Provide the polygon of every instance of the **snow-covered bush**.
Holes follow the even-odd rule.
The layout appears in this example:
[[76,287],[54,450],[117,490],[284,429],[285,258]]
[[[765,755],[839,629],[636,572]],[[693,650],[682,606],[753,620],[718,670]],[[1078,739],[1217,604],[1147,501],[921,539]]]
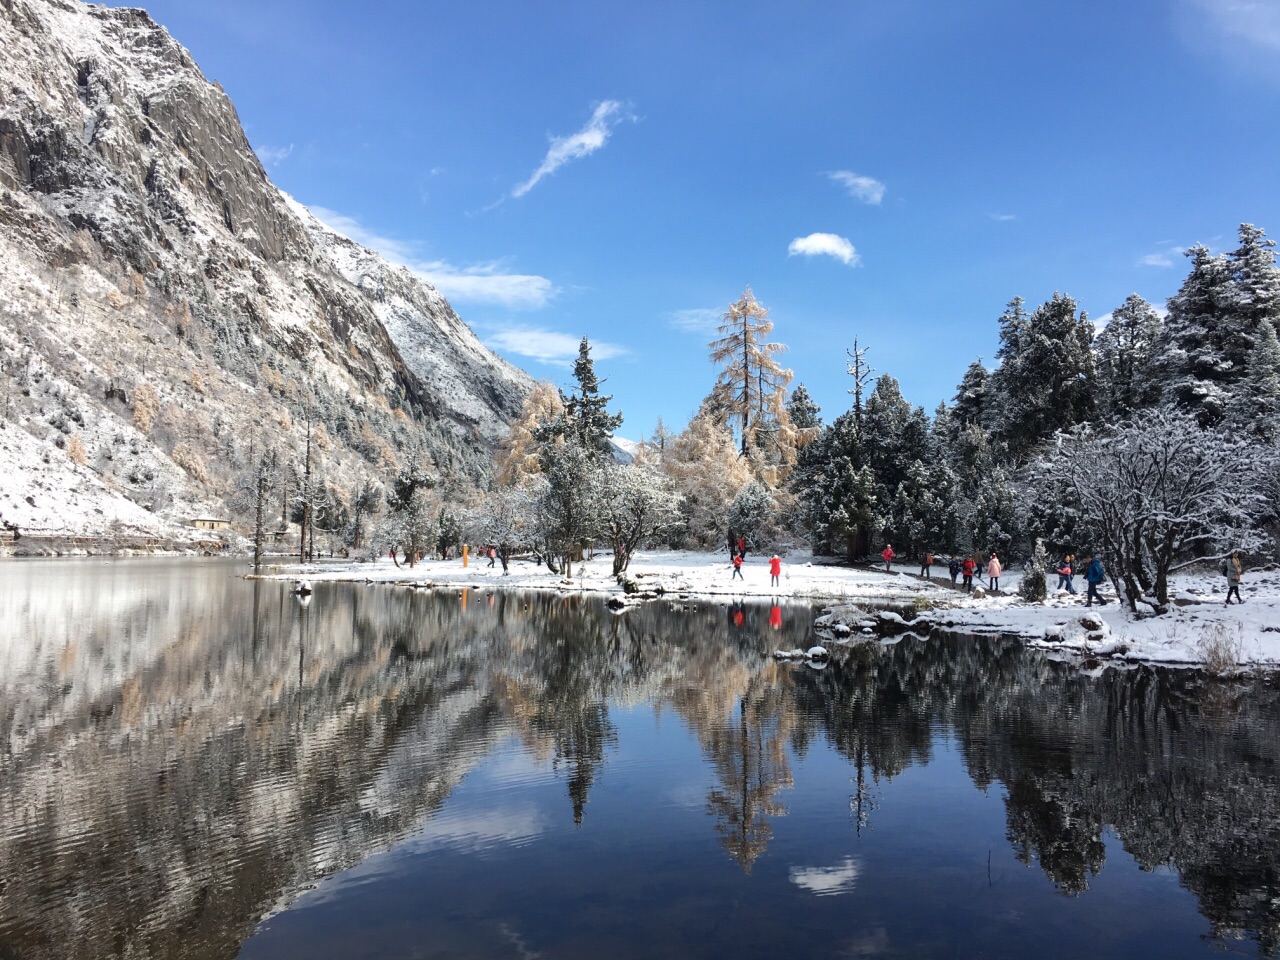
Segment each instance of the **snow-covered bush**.
[[1043,603],[1047,594],[1046,572],[1047,568],[1047,555],[1043,540],[1038,538],[1035,547],[1031,561],[1031,568],[1024,574],[1018,589],[1019,596],[1025,601],[1031,603]]

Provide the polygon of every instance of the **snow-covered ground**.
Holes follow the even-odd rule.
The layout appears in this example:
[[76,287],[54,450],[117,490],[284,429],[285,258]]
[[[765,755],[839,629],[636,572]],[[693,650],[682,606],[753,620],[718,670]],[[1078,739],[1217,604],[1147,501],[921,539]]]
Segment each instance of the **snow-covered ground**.
[[[1003,575],[1000,594],[969,595],[950,588],[944,567],[935,566],[933,582],[924,582],[915,565],[895,565],[888,575],[881,570],[830,565],[799,552],[784,557],[780,586],[771,586],[767,556],[748,556],[741,580],[734,579],[724,552],[643,551],[634,556],[628,573],[642,592],[734,599],[758,598],[829,603],[832,614],[827,624],[847,623],[852,642],[859,642],[864,613],[887,606],[922,608],[931,626],[957,632],[1024,636],[1033,645],[1065,649],[1090,657],[1169,663],[1203,663],[1215,653],[1242,666],[1280,665],[1280,572],[1246,573],[1242,586],[1246,604],[1224,607],[1225,578],[1184,575],[1174,578],[1172,594],[1180,604],[1166,616],[1135,619],[1116,601],[1109,584],[1104,587],[1105,607],[1085,608],[1083,578],[1076,577],[1078,596],[1052,592],[1045,604],[1028,605],[1017,598],[1018,573]],[[498,563],[491,570],[485,557],[472,557],[466,569],[460,560],[419,562],[414,568],[396,567],[388,557],[372,562],[272,567],[270,577],[484,589],[531,589],[623,595],[623,590],[611,576],[611,555],[603,553],[574,567],[572,579],[556,575],[526,559],[515,560],[505,578]]]

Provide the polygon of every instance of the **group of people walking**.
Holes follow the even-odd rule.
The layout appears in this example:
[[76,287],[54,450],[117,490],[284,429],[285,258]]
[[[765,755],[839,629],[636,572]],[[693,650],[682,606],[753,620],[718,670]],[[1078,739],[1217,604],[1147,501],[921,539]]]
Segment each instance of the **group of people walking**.
[[[973,553],[963,557],[951,557],[948,561],[948,572],[953,584],[962,585],[967,592],[972,592],[974,577],[978,575],[980,566]],[[989,589],[994,592],[999,592],[999,581],[1004,569],[997,553],[993,552],[986,564],[986,573]],[[926,550],[921,557],[920,577],[931,580],[931,569],[935,561],[934,555]],[[885,558],[887,571],[893,554],[891,545],[887,545],[881,556]]]
[[1099,588],[1106,578],[1100,555],[1088,556],[1078,563],[1074,554],[1065,554],[1055,569],[1059,578],[1056,590],[1065,590],[1068,594],[1075,595],[1074,576],[1078,569],[1084,568],[1087,587],[1086,606],[1091,606],[1095,599],[1101,606],[1109,602],[1099,594]]
[[[731,579],[745,580],[742,571],[746,554],[746,544],[745,537],[739,536],[736,541],[730,535],[730,541],[732,572]],[[779,555],[775,554],[769,560],[771,587],[780,587],[782,561]]]

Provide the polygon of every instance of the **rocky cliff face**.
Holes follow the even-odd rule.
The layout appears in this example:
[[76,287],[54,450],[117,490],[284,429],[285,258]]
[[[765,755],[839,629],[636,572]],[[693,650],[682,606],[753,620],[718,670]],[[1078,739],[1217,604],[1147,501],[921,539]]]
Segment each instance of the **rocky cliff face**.
[[[0,463],[18,478],[0,494],[0,517],[23,526],[92,534],[111,524],[155,533],[189,512],[221,512],[252,452],[272,444],[290,456],[303,445],[304,423],[321,432],[322,471],[339,495],[387,474],[413,449],[424,448],[444,475],[477,479],[484,476],[492,447],[517,413],[533,381],[486,349],[434,288],[321,225],[273,186],[245,137],[230,99],[203,76],[187,52],[143,11],[89,6],[73,0],[0,0],[0,427]],[[67,490],[84,502],[68,508]]]

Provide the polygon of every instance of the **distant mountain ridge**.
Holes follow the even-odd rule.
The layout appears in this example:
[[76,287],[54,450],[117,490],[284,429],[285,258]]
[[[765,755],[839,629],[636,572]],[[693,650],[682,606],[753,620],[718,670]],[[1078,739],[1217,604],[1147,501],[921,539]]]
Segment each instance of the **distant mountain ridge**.
[[[205,78],[188,53],[142,10],[89,6],[74,0],[0,0],[0,415],[0,466],[17,478],[0,496],[0,517],[13,524],[68,533],[175,532],[174,522],[193,512],[223,513],[252,452],[273,444],[292,459],[303,446],[306,422],[323,431],[323,471],[339,494],[386,475],[410,449],[425,449],[445,478],[477,480],[487,475],[493,448],[518,412],[534,380],[487,349],[431,285],[325,226],[271,184],[223,90]],[[85,502],[73,508],[63,501],[78,488]]]

